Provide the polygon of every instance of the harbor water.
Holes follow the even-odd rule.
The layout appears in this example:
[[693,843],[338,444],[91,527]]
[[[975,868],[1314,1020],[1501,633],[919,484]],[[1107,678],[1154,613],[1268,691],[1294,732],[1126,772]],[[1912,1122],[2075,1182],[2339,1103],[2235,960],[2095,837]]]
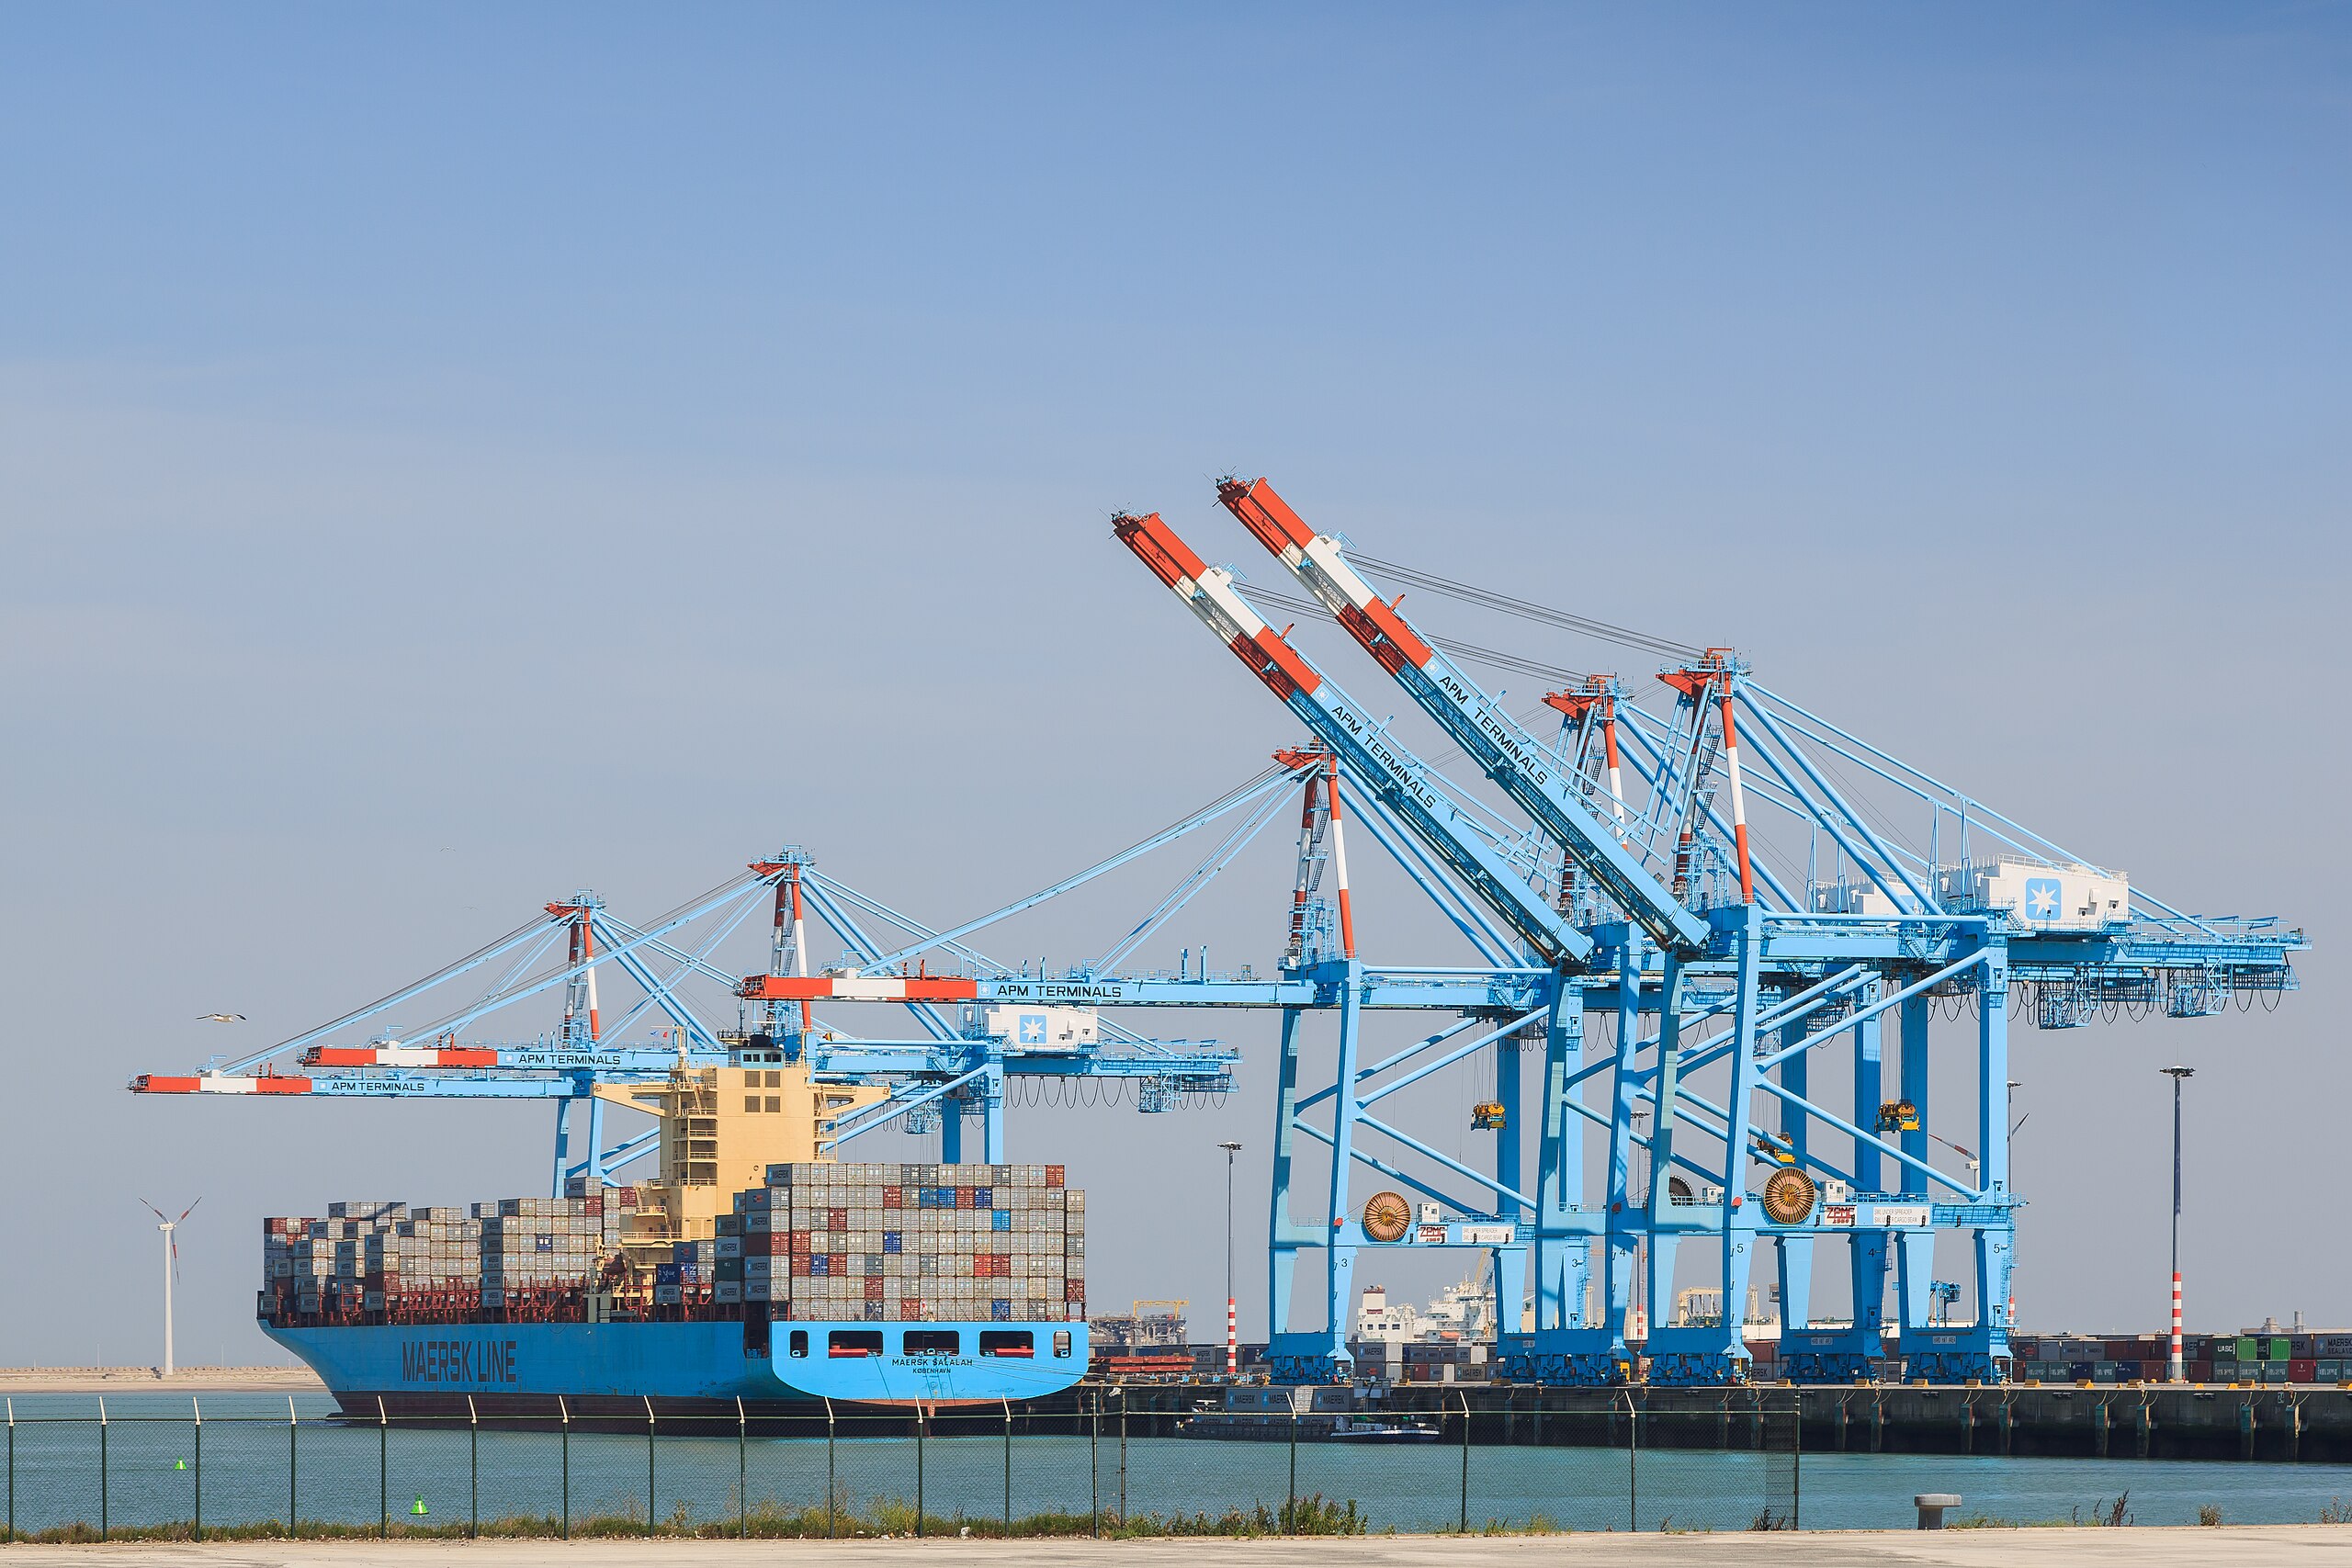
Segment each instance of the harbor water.
[[1278,1509],[1290,1495],[1353,1504],[1371,1530],[1430,1531],[1471,1529],[1747,1529],[1762,1516],[1808,1529],[1908,1529],[1917,1492],[1960,1493],[1960,1517],[2020,1523],[2087,1522],[2121,1504],[2128,1523],[2191,1524],[2209,1507],[2229,1523],[2309,1523],[2352,1502],[2352,1465],[1935,1455],[1588,1449],[1436,1442],[1377,1446],[1151,1438],[1057,1433],[953,1437],[859,1436],[856,1422],[842,1420],[834,1437],[741,1434],[733,1423],[663,1419],[653,1433],[368,1424],[338,1419],[327,1397],[276,1395],[205,1396],[201,1438],[186,1396],[110,1394],[103,1427],[90,1395],[28,1395],[13,1400],[9,1498],[19,1534],[84,1524],[117,1531],[194,1519],[214,1528],[285,1519],[291,1501],[304,1521],[450,1527],[510,1518],[646,1520],[672,1527],[732,1525],[741,1512],[822,1510],[830,1495],[846,1529],[874,1517],[876,1501],[910,1507],[919,1492],[929,1517],[1220,1516]]

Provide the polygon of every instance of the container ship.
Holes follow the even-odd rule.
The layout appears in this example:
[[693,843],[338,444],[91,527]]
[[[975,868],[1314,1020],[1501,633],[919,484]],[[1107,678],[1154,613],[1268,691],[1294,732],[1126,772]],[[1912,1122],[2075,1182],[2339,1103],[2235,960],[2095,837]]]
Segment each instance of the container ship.
[[732,1066],[673,1072],[664,1085],[609,1091],[661,1116],[662,1178],[629,1186],[575,1181],[568,1195],[446,1206],[356,1201],[329,1203],[325,1217],[266,1219],[260,1327],[316,1371],[347,1415],[394,1417],[481,1415],[644,1419],[650,1415],[787,1416],[842,1404],[925,1408],[1038,1399],[1074,1385],[1087,1371],[1084,1196],[1056,1165],[842,1163],[816,1156],[825,1122],[865,1092],[809,1083],[804,1067]]

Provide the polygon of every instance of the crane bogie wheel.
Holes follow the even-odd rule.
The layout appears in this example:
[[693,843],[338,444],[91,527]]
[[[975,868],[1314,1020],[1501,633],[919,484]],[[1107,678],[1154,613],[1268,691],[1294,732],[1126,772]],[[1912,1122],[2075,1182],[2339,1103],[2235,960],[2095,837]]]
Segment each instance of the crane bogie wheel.
[[1363,1224],[1366,1234],[1375,1242],[1391,1243],[1402,1240],[1410,1227],[1412,1212],[1406,1199],[1399,1193],[1385,1190],[1374,1195],[1367,1202],[1363,1213]]
[[1808,1174],[1792,1167],[1781,1167],[1769,1175],[1763,1189],[1762,1201],[1767,1216],[1775,1224],[1787,1225],[1801,1224],[1812,1214],[1817,1194],[1816,1184]]

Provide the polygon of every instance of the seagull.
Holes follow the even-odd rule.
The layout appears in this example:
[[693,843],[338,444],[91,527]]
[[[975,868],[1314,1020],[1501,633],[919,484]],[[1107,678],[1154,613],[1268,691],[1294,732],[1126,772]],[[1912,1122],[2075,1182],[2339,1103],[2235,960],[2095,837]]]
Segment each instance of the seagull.
[[198,1021],[231,1022],[245,1021],[245,1015],[232,1012],[214,1012],[198,1016]]

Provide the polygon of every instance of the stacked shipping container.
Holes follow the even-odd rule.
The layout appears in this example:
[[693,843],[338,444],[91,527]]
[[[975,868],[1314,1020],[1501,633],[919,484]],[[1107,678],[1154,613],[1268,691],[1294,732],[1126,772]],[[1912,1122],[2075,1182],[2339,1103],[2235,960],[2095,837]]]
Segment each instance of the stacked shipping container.
[[472,1204],[469,1209],[371,1201],[332,1203],[325,1219],[272,1218],[264,1221],[265,1280],[260,1314],[278,1323],[310,1320],[359,1321],[379,1314],[391,1321],[437,1321],[486,1310],[531,1316],[559,1315],[582,1299],[620,1242],[621,1208],[600,1196],[571,1199],[513,1199]]
[[1061,1166],[808,1163],[770,1166],[765,1185],[739,1193],[712,1237],[673,1241],[654,1191],[623,1189],[560,1199],[510,1199],[460,1209],[376,1201],[331,1203],[326,1219],[266,1219],[259,1315],[274,1324],[609,1320],[616,1316],[766,1317],[801,1321],[1083,1321],[1085,1302],[1084,1192],[1066,1187]]
[[714,1251],[718,1303],[766,1303],[770,1318],[800,1321],[1081,1321],[1085,1316],[1084,1193],[1066,1186],[1060,1166],[806,1163],[770,1166],[766,1184],[738,1195],[733,1214],[721,1217]]
[[[2231,1335],[2188,1334],[2183,1337],[2184,1376],[2188,1382],[2201,1383],[2335,1382],[2352,1380],[2352,1335],[2337,1331],[2290,1334]],[[2123,1338],[2063,1335],[2021,1336],[2013,1340],[2017,1378],[2042,1382],[2127,1382],[2165,1379],[2169,1365],[2169,1339],[2159,1333]]]

